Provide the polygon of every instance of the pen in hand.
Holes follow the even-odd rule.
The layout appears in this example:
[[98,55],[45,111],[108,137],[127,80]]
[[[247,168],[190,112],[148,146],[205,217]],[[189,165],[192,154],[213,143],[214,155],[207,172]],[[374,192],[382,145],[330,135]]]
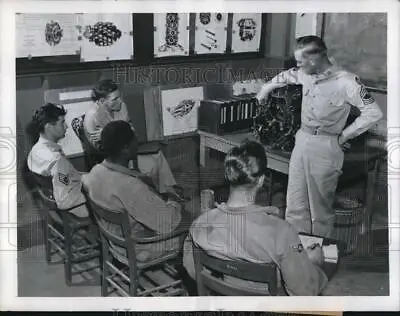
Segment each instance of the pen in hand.
[[313,244],[308,247],[308,248],[313,250],[314,249],[320,245],[317,243],[313,243]]

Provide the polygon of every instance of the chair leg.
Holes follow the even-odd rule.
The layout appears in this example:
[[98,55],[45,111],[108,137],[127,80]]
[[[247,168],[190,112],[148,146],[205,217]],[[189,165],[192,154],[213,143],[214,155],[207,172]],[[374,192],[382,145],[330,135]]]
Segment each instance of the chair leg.
[[44,223],[44,237],[45,245],[46,259],[47,263],[51,263],[51,253],[52,249],[51,244],[49,240],[50,236],[49,221],[49,220],[46,215],[46,217]]
[[139,281],[139,272],[135,269],[132,267],[129,268],[130,272],[130,277],[129,292],[130,296],[134,296],[133,297],[137,296],[137,289]]
[[72,282],[72,258],[73,260],[72,253],[72,232],[69,227],[65,227],[68,225],[64,224],[65,232],[65,251],[64,266],[65,278],[67,286],[71,286]]
[[106,248],[105,250],[103,246],[100,259],[102,263],[101,283],[101,296],[104,297],[108,296],[108,283],[106,278],[108,275],[108,267],[107,263],[108,259],[109,256]]

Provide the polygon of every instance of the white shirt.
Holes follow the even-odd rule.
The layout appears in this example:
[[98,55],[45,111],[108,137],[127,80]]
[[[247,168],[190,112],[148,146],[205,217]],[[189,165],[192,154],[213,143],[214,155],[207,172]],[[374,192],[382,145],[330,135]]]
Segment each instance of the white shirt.
[[44,138],[40,136],[39,140],[32,148],[27,160],[28,168],[35,173],[44,176],[52,176],[53,191],[53,195],[58,207],[61,209],[67,209],[76,206],[85,202],[85,198],[81,191],[81,175],[68,160],[64,154],[60,145]]
[[[378,105],[373,98],[368,92],[357,76],[339,67],[333,66],[326,71],[317,75],[310,75],[306,74],[301,69],[292,68],[277,75],[271,81],[275,83],[282,83],[283,86],[287,84],[299,84],[303,85],[303,93],[301,119],[302,125],[313,128],[318,128],[329,133],[338,135],[342,133],[344,140],[349,140],[361,134],[371,128],[375,123],[381,119],[383,115]],[[350,110],[351,105],[357,107],[360,111],[360,116],[350,125],[344,129]]]

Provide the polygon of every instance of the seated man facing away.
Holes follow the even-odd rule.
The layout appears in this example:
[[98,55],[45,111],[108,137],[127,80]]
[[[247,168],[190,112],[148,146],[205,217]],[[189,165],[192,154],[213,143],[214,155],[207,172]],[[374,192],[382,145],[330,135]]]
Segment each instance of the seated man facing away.
[[[179,225],[181,218],[181,205],[171,195],[166,202],[151,183],[151,179],[139,172],[128,168],[129,161],[135,158],[138,146],[138,142],[135,134],[128,123],[124,121],[113,121],[105,126],[101,133],[101,143],[107,158],[103,162],[94,166],[90,172],[83,177],[82,181],[91,199],[96,203],[108,209],[118,211],[126,210],[129,216],[133,233],[145,230],[155,231],[157,233],[167,233],[172,231]],[[166,241],[146,244],[138,244],[136,251],[138,261],[144,261],[156,258],[168,251],[176,251],[179,247],[179,236]],[[104,223],[105,227],[117,235],[121,233],[119,228],[110,223]],[[119,252],[125,250],[113,245]]]
[[30,135],[37,140],[36,133],[40,135],[37,142],[32,148],[28,156],[27,163],[29,170],[36,174],[47,177],[52,177],[53,193],[54,198],[59,209],[69,209],[71,213],[79,217],[87,217],[88,213],[85,204],[85,198],[81,191],[81,173],[75,169],[65,156],[60,145],[56,143],[65,136],[67,126],[65,122],[65,118],[66,112],[64,108],[51,103],[47,103],[35,112],[31,124],[31,131],[36,135]]
[[[92,91],[92,99],[95,105],[85,114],[84,125],[84,132],[89,142],[96,150],[100,152],[100,137],[102,129],[110,122],[120,120],[128,122],[134,131],[127,109],[126,105],[121,98],[120,92],[116,83],[109,79],[105,79],[98,82]],[[160,193],[164,193],[173,191],[173,187],[177,185],[169,165],[160,149],[155,153],[137,155],[137,165],[140,171],[146,174],[152,178]]]
[[[255,205],[255,199],[257,192],[263,185],[267,163],[267,158],[263,146],[256,142],[248,141],[230,151],[226,157],[224,164],[226,178],[230,185],[230,194],[227,202],[220,204],[215,208],[200,215],[193,223],[190,230],[190,235],[194,243],[211,255],[225,260],[241,260],[258,263],[269,263],[274,262],[280,270],[286,291],[291,295],[318,295],[327,283],[327,277],[319,266],[323,263],[323,253],[320,246],[313,249],[303,249],[300,239],[295,229],[288,223],[278,217],[279,211],[276,207],[268,207]],[[195,279],[193,252],[190,237],[185,241],[184,256],[184,266],[191,277]],[[225,282],[232,282],[239,286],[266,288],[264,283],[245,281],[236,278],[225,276]]]

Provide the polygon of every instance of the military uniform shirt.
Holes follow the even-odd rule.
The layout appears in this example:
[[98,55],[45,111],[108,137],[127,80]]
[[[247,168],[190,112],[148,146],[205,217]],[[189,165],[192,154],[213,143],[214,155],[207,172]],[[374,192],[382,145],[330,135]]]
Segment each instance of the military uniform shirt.
[[68,160],[64,154],[60,145],[54,142],[47,140],[41,136],[36,144],[32,148],[27,160],[28,168],[35,173],[44,176],[52,176],[53,191],[53,195],[59,209],[68,209],[86,202],[81,190],[81,175]]
[[[104,160],[103,162],[94,166],[89,174],[84,175],[82,181],[88,190],[90,198],[107,209],[121,211],[126,210],[129,215],[130,223],[133,233],[149,229],[158,233],[166,233],[171,231],[179,225],[181,218],[181,204],[171,201],[165,202],[162,198],[155,190],[145,183],[146,176],[136,171]],[[175,250],[179,245],[179,236],[166,241],[137,245],[137,260],[142,261],[157,257],[164,251]],[[110,223],[104,224],[109,230],[118,235],[121,234],[120,228]],[[125,254],[115,244],[114,248],[119,249],[121,256]]]
[[[230,208],[223,203],[216,208],[200,215],[191,226],[190,234],[194,242],[211,255],[224,259],[238,259],[258,263],[269,263],[274,262],[280,270],[287,292],[292,295],[318,295],[327,284],[327,277],[321,269],[310,261],[306,252],[303,248],[297,233],[291,225],[277,216],[279,211],[276,207],[252,206],[244,208]],[[185,243],[184,260],[184,265],[190,275],[194,278],[194,266],[191,248],[188,239]],[[247,281],[243,282],[236,278],[231,278],[233,283],[251,287],[259,287],[262,283],[257,284]]]
[[[275,83],[282,83],[282,86],[289,84],[299,84],[303,85],[303,93],[301,117],[301,122],[303,126],[314,128],[319,128],[323,131],[332,134],[342,134],[345,141],[353,138],[363,133],[373,126],[378,120],[382,118],[382,113],[379,107],[373,98],[366,89],[357,76],[336,66],[333,66],[321,74],[315,75],[306,75],[302,69],[292,68],[277,75],[271,81]],[[353,123],[344,129],[350,110],[352,104],[360,110],[361,114]]]

